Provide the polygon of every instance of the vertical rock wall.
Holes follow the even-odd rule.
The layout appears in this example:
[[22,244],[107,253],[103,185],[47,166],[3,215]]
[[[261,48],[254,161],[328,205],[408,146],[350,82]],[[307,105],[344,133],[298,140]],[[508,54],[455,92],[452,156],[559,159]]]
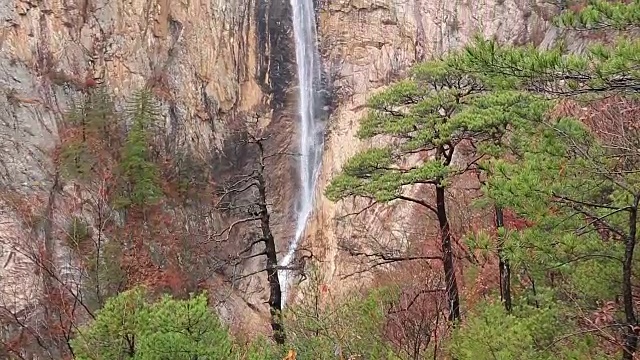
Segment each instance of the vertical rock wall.
[[[315,212],[307,233],[307,245],[313,248],[320,261],[328,283],[337,291],[361,282],[354,277],[355,282],[340,279],[353,270],[348,257],[338,249],[341,242],[375,241],[400,246],[416,236],[423,240],[429,233],[429,223],[416,207],[399,203],[385,209],[372,209],[350,221],[338,221],[340,216],[363,208],[365,204],[347,201],[333,204],[321,194],[324,189],[348,158],[367,145],[355,139],[359,118],[365,114],[364,105],[369,95],[380,90],[403,74],[408,67],[415,62],[428,59],[464,45],[477,33],[516,44],[532,43],[538,45],[551,42],[554,35],[548,22],[557,10],[553,5],[540,1],[506,0],[456,0],[452,1],[410,0],[326,0],[321,2],[320,17],[321,50],[338,104],[331,118],[326,141],[320,185],[317,190]],[[413,192],[422,191],[414,187]]]
[[[229,134],[244,127],[257,113],[261,119],[259,124],[265,136],[271,136],[269,152],[288,152],[295,143],[295,125],[289,109],[295,107],[290,88],[294,81],[295,57],[291,42],[291,20],[289,0],[7,0],[0,2],[0,191],[19,195],[23,199],[40,199],[32,204],[46,204],[52,193],[56,193],[57,213],[52,227],[63,230],[68,216],[66,203],[74,201],[70,185],[64,182],[54,189],[54,169],[51,153],[57,144],[59,125],[70,102],[98,84],[105,84],[114,94],[120,107],[128,94],[145,85],[151,87],[163,110],[163,123],[159,124],[165,133],[169,149],[188,150],[201,157],[223,159],[216,165],[221,179],[243,171],[240,164],[249,164],[256,154],[235,152],[234,140]],[[1,300],[21,302],[29,299],[15,297],[15,282],[8,280],[33,278],[33,264],[17,251],[25,225],[13,205],[0,200],[0,283],[9,282]],[[269,179],[278,238],[287,241],[295,186],[295,159],[284,156],[272,161]],[[226,313],[242,312],[244,301],[236,299]],[[68,261],[67,249],[57,248],[57,252]]]

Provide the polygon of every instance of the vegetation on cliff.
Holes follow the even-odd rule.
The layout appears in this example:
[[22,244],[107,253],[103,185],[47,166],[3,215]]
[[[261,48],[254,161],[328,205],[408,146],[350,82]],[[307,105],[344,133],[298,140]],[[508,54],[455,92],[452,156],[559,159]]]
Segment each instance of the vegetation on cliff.
[[[577,30],[620,30],[616,42],[594,44],[586,54],[566,54],[561,44],[548,52],[529,47],[508,47],[481,38],[462,50],[414,67],[407,79],[370,98],[368,116],[362,120],[359,135],[363,139],[383,137],[389,147],[373,147],[354,156],[326,191],[329,198],[363,197],[382,203],[399,200],[410,201],[433,211],[440,227],[441,252],[430,261],[435,264],[442,261],[441,291],[446,294],[450,326],[434,329],[430,337],[439,332],[447,334],[449,350],[439,353],[432,347],[434,357],[449,355],[459,359],[526,358],[632,358],[638,349],[637,289],[635,254],[640,190],[638,180],[638,78],[640,42],[624,31],[640,25],[638,1],[627,4],[596,1],[577,14],[568,12],[558,18],[558,25]],[[452,250],[446,215],[446,195],[438,193],[438,188],[452,187],[465,172],[473,172],[483,191],[477,195],[478,212],[494,216],[493,230],[478,222],[476,230],[454,235],[467,240],[466,245]],[[493,259],[498,259],[501,308],[490,295],[479,301],[461,289],[454,275],[471,266],[489,267]],[[394,257],[412,261],[426,254],[416,252]],[[370,253],[365,255],[385,260],[390,254]],[[435,197],[423,185],[435,186]],[[505,211],[513,218],[505,224]],[[451,251],[463,255],[450,257]]]
[[90,325],[80,328],[71,344],[76,359],[120,359],[124,358],[137,359],[191,359],[200,357],[210,359],[226,359],[231,350],[231,342],[228,334],[218,319],[208,307],[207,300],[204,294],[181,301],[166,296],[156,302],[150,304],[145,297],[146,293],[141,287],[118,294],[119,295],[109,299]]
[[[265,187],[265,159],[264,138],[251,134],[241,142],[258,148],[258,164],[238,179],[217,185],[206,162],[169,151],[156,130],[160,111],[148,90],[138,91],[124,111],[117,110],[104,88],[91,89],[69,112],[61,126],[52,194],[38,209],[14,202],[31,231],[33,247],[23,249],[38,266],[43,294],[39,312],[18,310],[2,303],[3,338],[0,355],[8,358],[87,359],[414,359],[635,359],[639,352],[637,229],[640,206],[640,41],[632,35],[640,23],[640,1],[613,3],[597,0],[577,13],[566,11],[556,22],[569,31],[596,31],[616,41],[594,43],[586,54],[567,54],[561,42],[552,50],[506,46],[480,38],[463,49],[413,67],[404,79],[371,98],[357,136],[373,145],[350,159],[324,192],[332,201],[364,197],[372,207],[384,208],[398,202],[412,203],[437,230],[435,237],[424,236],[398,249],[381,249],[365,242],[349,252],[372,261],[362,272],[377,271],[388,276],[370,288],[334,298],[316,269],[305,269],[309,284],[302,289],[302,300],[282,312],[277,260]],[[236,287],[243,278],[267,273],[272,340],[260,337],[244,341],[218,318],[209,292],[223,287],[211,280],[213,274]],[[61,237],[72,250],[76,267],[62,276],[55,262],[54,212],[61,207],[54,196],[67,183],[73,184],[77,201]],[[476,206],[467,208],[469,226],[455,228],[453,193],[463,187]],[[265,261],[249,274],[235,274],[236,267],[255,257]],[[224,223],[223,215],[232,213],[240,219]]]

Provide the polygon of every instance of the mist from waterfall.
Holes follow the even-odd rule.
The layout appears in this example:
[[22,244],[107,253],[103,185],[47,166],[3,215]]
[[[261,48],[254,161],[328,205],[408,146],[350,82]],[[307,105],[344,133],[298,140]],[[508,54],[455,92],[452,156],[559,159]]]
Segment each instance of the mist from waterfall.
[[[296,207],[296,224],[295,235],[289,246],[286,254],[282,259],[280,265],[284,267],[289,266],[294,258],[295,252],[304,233],[308,219],[312,211],[315,186],[320,166],[323,146],[323,125],[319,115],[321,107],[321,77],[320,60],[317,43],[315,13],[313,0],[291,0],[293,19],[298,85],[299,156],[300,191]],[[279,275],[282,291],[282,307],[286,302],[291,270],[280,270]]]

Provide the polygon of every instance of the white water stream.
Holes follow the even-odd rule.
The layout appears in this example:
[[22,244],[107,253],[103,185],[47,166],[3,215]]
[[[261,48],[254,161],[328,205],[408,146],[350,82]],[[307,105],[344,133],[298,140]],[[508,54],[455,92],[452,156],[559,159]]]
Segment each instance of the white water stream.
[[[296,210],[297,217],[295,234],[286,254],[281,261],[281,266],[289,266],[294,258],[297,249],[305,230],[308,219],[312,211],[315,186],[320,166],[323,146],[323,125],[319,115],[320,103],[321,78],[320,59],[317,44],[315,13],[313,0],[291,0],[292,8],[298,83],[298,96],[299,146],[299,164],[300,190]],[[284,307],[287,297],[291,271],[281,269],[279,276],[282,289],[282,306]]]

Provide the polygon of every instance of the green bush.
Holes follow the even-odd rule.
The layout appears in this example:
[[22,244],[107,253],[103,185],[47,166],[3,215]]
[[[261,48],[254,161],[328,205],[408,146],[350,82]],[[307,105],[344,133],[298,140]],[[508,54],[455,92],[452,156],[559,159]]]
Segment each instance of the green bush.
[[183,301],[173,299],[167,296],[154,303],[147,302],[147,292],[140,287],[122,293],[108,300],[93,322],[81,328],[71,343],[77,360],[91,359],[112,360],[130,359],[143,360],[189,360],[197,358],[226,360],[231,357],[232,343],[227,330],[216,316],[208,308],[206,296],[202,294]]

